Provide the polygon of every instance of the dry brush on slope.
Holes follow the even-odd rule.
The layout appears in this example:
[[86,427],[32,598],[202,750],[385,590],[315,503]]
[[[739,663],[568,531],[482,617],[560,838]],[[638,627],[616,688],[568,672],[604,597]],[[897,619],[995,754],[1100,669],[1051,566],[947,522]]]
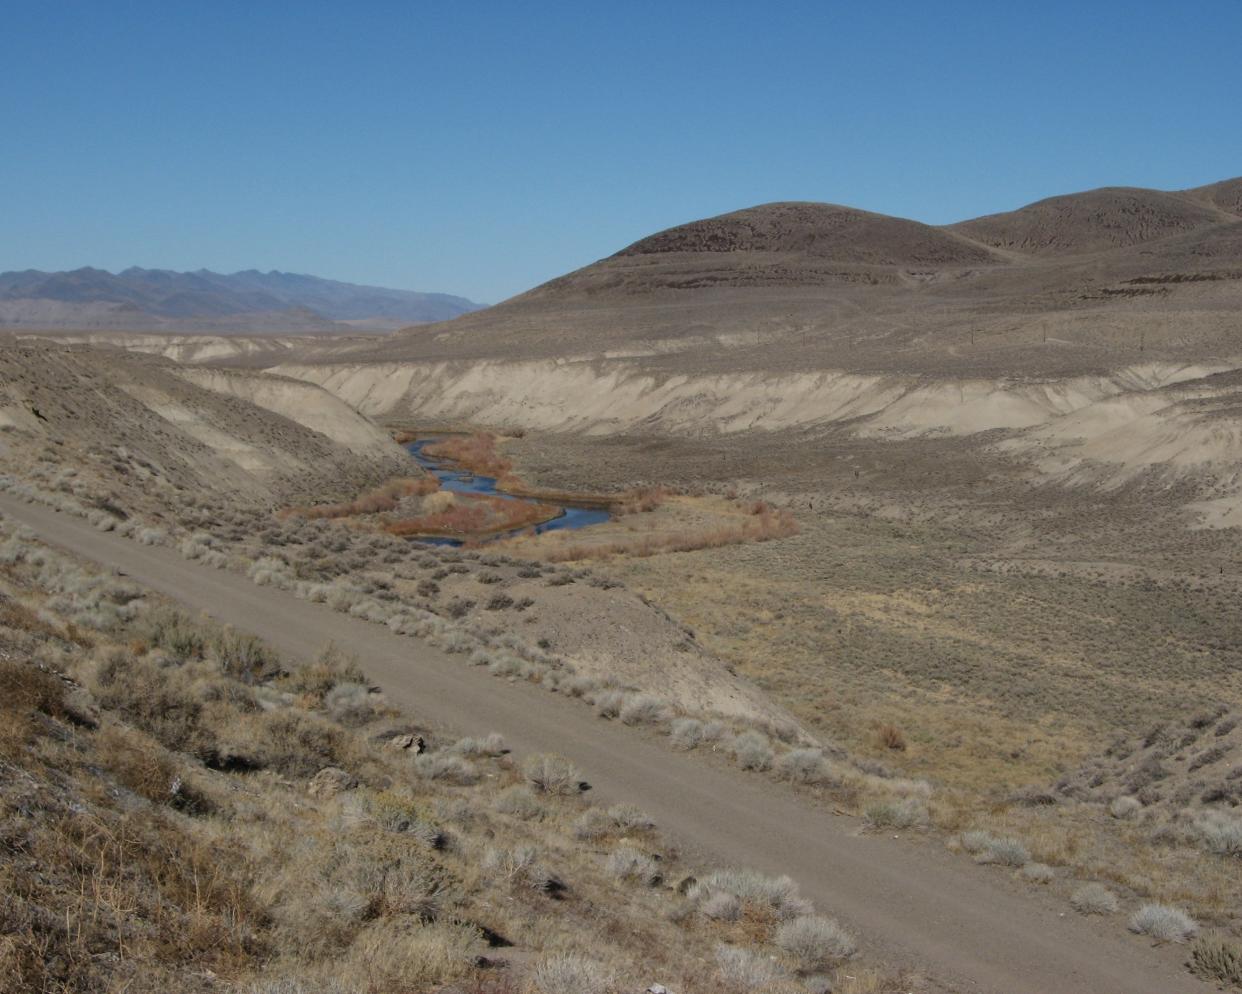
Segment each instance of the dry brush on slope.
[[[584,989],[623,991],[661,982],[680,992],[717,990],[742,957],[762,958],[786,984],[813,971],[832,971],[853,954],[853,939],[816,918],[791,881],[738,871],[698,873],[639,811],[615,805],[603,817],[581,796],[576,770],[551,756],[514,763],[497,738],[452,741],[389,707],[350,660],[332,652],[310,667],[290,667],[260,644],[167,608],[127,582],[91,573],[18,532],[9,532],[0,582],[6,612],[0,623],[0,774],[0,877],[3,883],[0,991],[215,990],[453,991],[524,990],[542,994]],[[106,599],[129,607],[83,631],[64,612],[91,614],[100,586]],[[850,971],[840,970],[834,990],[861,992]],[[865,990],[909,990],[909,982],[894,978]]]

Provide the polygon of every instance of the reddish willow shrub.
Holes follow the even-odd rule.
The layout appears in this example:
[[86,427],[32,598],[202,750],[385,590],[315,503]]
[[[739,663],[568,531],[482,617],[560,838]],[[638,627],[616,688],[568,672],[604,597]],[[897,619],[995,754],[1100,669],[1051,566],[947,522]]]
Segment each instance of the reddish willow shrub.
[[348,502],[296,508],[284,512],[284,516],[295,515],[310,519],[338,518],[392,511],[403,497],[424,496],[439,490],[439,481],[430,477],[394,479]]
[[560,508],[531,501],[513,500],[490,495],[458,494],[453,505],[441,511],[386,523],[383,527],[388,533],[399,536],[459,536],[482,535],[526,528],[554,519],[562,513]]
[[613,511],[619,515],[625,515],[651,512],[664,504],[671,492],[665,487],[639,487],[629,491],[613,504]]
[[450,460],[475,473],[499,478],[506,476],[511,468],[511,462],[503,458],[496,450],[496,435],[480,432],[467,436],[452,436],[426,446],[423,452],[433,458]]

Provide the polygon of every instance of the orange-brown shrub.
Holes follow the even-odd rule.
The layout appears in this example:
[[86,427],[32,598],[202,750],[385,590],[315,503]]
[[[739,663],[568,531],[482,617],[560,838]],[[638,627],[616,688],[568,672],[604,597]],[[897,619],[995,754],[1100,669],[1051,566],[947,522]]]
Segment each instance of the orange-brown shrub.
[[394,479],[347,502],[289,509],[283,516],[295,515],[310,519],[338,518],[392,511],[403,497],[424,496],[439,490],[439,482],[431,477]]
[[629,491],[613,504],[613,512],[618,515],[625,515],[650,512],[661,506],[669,496],[669,492],[665,487],[639,487]]
[[896,751],[904,751],[907,747],[906,739],[901,729],[891,724],[884,724],[877,730],[877,741],[884,748]]
[[489,433],[479,432],[468,436],[451,436],[425,447],[423,452],[433,458],[450,460],[477,474],[500,478],[505,476],[511,468],[511,462],[499,455],[496,449],[496,436]]
[[428,535],[457,537],[509,531],[531,526],[553,519],[561,513],[559,508],[532,501],[512,500],[490,495],[474,495],[460,494],[452,506],[442,511],[388,523],[383,527],[391,534],[402,536]]

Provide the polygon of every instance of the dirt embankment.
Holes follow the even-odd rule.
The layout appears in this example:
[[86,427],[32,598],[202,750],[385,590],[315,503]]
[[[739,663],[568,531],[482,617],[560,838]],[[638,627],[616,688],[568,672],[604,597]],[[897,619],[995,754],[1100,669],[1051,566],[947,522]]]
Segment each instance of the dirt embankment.
[[162,506],[171,497],[226,493],[233,501],[269,504],[303,495],[318,499],[353,495],[360,486],[408,470],[408,456],[386,433],[329,393],[307,383],[246,372],[182,368],[160,358],[77,348],[18,345],[0,349],[0,455],[15,473],[52,484],[55,489],[115,497],[131,507]]
[[782,431],[847,425],[861,437],[903,438],[930,434],[966,435],[996,429],[1022,429],[1045,423],[1123,393],[1148,390],[1230,368],[1227,364],[1144,364],[1112,373],[1059,380],[929,380],[915,376],[865,375],[826,370],[787,374],[761,372],[702,375],[657,373],[633,361],[590,362],[352,363],[285,363],[272,371],[316,383],[367,416],[441,423],[469,423],[604,436],[629,432],[680,435],[730,435],[750,431]]

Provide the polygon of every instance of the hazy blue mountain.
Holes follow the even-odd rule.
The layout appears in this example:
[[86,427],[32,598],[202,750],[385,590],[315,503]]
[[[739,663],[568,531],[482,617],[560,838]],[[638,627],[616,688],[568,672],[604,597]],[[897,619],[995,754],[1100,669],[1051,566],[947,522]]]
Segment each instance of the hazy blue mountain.
[[147,327],[241,327],[251,322],[260,330],[331,330],[336,322],[378,327],[448,320],[482,306],[460,296],[358,285],[301,274],[249,270],[226,275],[210,271],[180,272],[132,267],[116,274],[88,267],[66,272],[25,271],[0,273],[0,325],[68,327],[80,321],[82,327],[116,326]]

